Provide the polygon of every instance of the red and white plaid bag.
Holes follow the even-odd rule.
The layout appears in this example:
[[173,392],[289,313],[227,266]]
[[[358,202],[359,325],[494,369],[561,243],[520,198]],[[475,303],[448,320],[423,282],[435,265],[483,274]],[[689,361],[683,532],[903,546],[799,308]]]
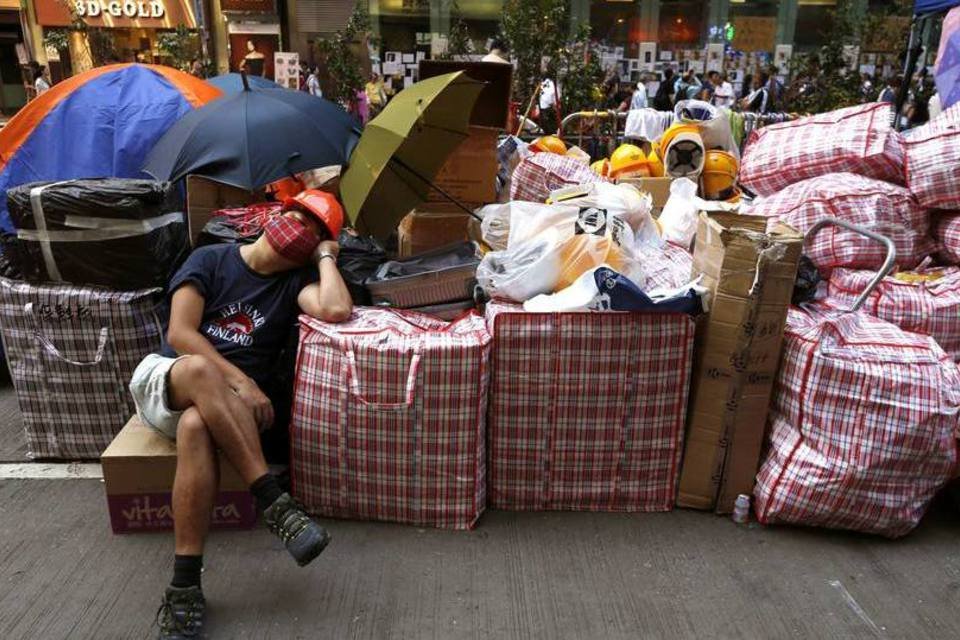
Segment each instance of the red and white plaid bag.
[[489,498],[491,507],[512,510],[667,511],[674,506],[682,448],[695,325],[688,315],[676,314],[565,313],[525,313],[517,306],[493,303],[487,305],[487,317],[494,339],[489,416]]
[[940,116],[924,125],[910,131],[904,138],[906,153],[906,174],[908,187],[921,204],[929,208],[960,209],[960,103],[944,111]]
[[137,410],[127,387],[134,370],[144,357],[160,348],[163,326],[157,312],[162,300],[161,289],[146,289],[123,292],[61,284],[37,285],[0,278],[0,331],[23,422],[29,458],[97,459]]
[[524,159],[518,164],[511,177],[510,200],[520,200],[544,203],[551,192],[557,189],[584,184],[608,181],[591,170],[589,166],[572,158],[551,153],[536,153]]
[[960,265],[960,214],[944,213],[933,212],[931,216],[931,230],[933,237],[937,244],[940,259],[948,264],[955,265]]
[[336,517],[381,520],[465,530],[474,527],[485,506],[485,418],[490,340],[483,318],[473,313],[449,324],[419,313],[357,307],[349,322],[329,324],[301,315],[301,333],[291,426],[291,466],[293,493],[311,512]]
[[960,402],[960,374],[956,365],[930,337],[907,332],[863,312],[841,313],[811,306],[808,312],[794,308],[789,311],[781,366],[771,419],[770,445],[757,478],[755,510],[761,523],[780,523],[848,529],[894,537],[902,536],[915,528],[935,494],[951,477],[957,462],[956,426]]
[[[926,275],[940,274],[937,279],[913,281],[901,279],[905,275],[885,277],[870,294],[861,307],[862,311],[893,324],[906,331],[931,336],[955,361],[960,360],[960,268],[949,267],[941,269],[931,269]],[[839,310],[849,309],[875,276],[875,272],[837,269],[830,276],[826,297],[822,302],[826,305]]]
[[683,248],[667,241],[662,248],[655,248],[644,246],[637,246],[637,258],[646,279],[646,290],[657,288],[674,289],[689,283],[693,279],[692,274],[693,257],[691,253]]
[[831,173],[850,172],[898,184],[905,184],[903,137],[891,127],[890,106],[884,103],[868,103],[762,128],[752,133],[745,148],[739,174],[739,182],[761,197],[771,195],[796,182]]
[[[815,224],[828,217],[834,217],[869,229],[890,238],[895,243],[897,264],[906,270],[915,267],[936,248],[928,235],[928,214],[916,202],[905,188],[850,173],[839,173],[814,178],[793,184],[772,196],[760,199],[745,212],[755,215],[764,215],[785,223],[804,233]],[[880,269],[887,254],[883,245],[860,234],[831,224],[820,231],[805,244],[805,252],[824,276],[829,276],[831,270],[838,267]]]

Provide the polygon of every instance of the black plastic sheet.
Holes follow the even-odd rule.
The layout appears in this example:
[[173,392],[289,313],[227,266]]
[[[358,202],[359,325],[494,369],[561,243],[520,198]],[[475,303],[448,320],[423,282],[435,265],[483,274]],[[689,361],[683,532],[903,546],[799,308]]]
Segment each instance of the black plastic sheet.
[[350,229],[343,229],[339,235],[340,252],[337,264],[340,272],[351,295],[354,305],[371,305],[370,293],[364,285],[367,278],[371,277],[386,260],[386,251],[375,238],[368,236],[363,236]]
[[[189,248],[186,222],[179,196],[171,184],[148,180],[107,178],[21,185],[7,192],[8,207],[18,235],[4,238],[3,251],[25,280],[35,283],[55,282],[106,287],[115,290],[130,290],[152,287],[165,287],[173,273],[187,256]],[[43,187],[38,197],[40,209],[36,211],[31,196],[32,189]]]
[[797,276],[792,297],[792,305],[798,305],[807,302],[812,302],[815,298],[817,288],[822,279],[817,268],[808,256],[802,254],[799,264]]

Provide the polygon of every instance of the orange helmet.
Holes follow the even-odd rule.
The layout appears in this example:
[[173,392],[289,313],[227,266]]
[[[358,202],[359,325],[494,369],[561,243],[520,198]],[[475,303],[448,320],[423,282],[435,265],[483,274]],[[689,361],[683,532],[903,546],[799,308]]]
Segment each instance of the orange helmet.
[[542,152],[548,152],[566,156],[567,150],[566,144],[559,137],[552,135],[539,137],[530,144],[529,148],[533,153]]
[[627,143],[619,146],[612,154],[610,159],[609,174],[611,178],[618,178],[629,174],[650,177],[650,170],[647,159],[647,156],[640,147]]
[[283,204],[283,211],[297,210],[311,215],[324,225],[334,240],[338,238],[344,222],[344,210],[335,196],[327,192],[315,189],[309,189],[302,192],[291,198],[286,199]]
[[718,150],[711,150],[706,152],[704,160],[704,166],[700,178],[701,193],[704,198],[710,200],[726,200],[734,194],[736,180],[738,172],[738,163],[735,157],[726,151]]
[[597,174],[606,178],[609,174],[610,166],[610,161],[604,158],[591,164],[591,169]]

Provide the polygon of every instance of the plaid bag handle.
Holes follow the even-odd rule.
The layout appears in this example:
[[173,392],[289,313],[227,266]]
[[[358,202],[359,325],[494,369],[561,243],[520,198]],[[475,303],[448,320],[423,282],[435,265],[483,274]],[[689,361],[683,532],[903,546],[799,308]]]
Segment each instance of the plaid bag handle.
[[24,310],[33,325],[34,335],[40,343],[44,350],[54,357],[69,364],[80,367],[84,367],[95,366],[101,363],[106,352],[106,348],[109,337],[109,326],[102,326],[99,332],[97,351],[95,357],[92,361],[83,361],[75,360],[65,357],[62,353],[41,331],[34,312],[34,304],[30,302],[24,305]]
[[341,345],[343,349],[347,365],[347,374],[349,379],[350,393],[361,403],[369,408],[379,410],[403,410],[413,406],[414,396],[421,358],[421,348],[419,344],[413,348],[406,383],[404,401],[396,403],[372,402],[365,397],[360,388],[355,352],[351,344],[347,343]]

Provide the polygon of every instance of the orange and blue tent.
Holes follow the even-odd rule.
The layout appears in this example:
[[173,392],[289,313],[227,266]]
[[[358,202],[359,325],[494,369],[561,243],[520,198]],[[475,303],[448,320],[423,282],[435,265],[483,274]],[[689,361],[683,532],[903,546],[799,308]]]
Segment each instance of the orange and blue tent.
[[21,109],[0,132],[0,230],[13,230],[6,203],[6,190],[31,182],[106,177],[147,177],[141,170],[146,156],[160,137],[186,113],[221,96],[220,90],[204,81],[170,67],[138,64],[118,64],[93,69],[60,82]]

